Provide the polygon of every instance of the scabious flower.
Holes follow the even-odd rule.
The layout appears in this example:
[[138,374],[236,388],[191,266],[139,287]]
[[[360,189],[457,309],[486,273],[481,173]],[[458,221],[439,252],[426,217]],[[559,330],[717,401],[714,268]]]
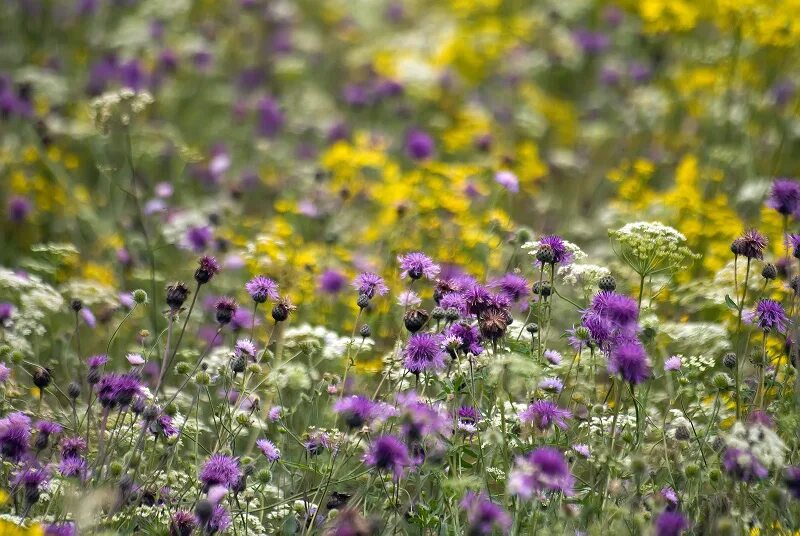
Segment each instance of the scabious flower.
[[274,406],[268,411],[267,417],[270,422],[275,422],[279,420],[282,414],[283,410],[282,406]]
[[397,412],[395,408],[383,402],[375,402],[363,396],[357,395],[345,397],[337,401],[333,406],[333,411],[340,414],[343,418],[346,425],[351,428],[360,428],[363,426],[382,421],[393,415]]
[[123,374],[109,373],[102,376],[95,387],[98,399],[101,405],[106,408],[112,408],[118,406],[123,407],[129,405],[135,395],[141,391],[141,382],[138,376],[134,374]]
[[308,433],[303,445],[310,456],[315,456],[321,454],[325,449],[329,449],[334,445],[329,434],[321,430],[313,430]]
[[612,351],[608,363],[608,370],[610,374],[619,376],[629,383],[634,385],[642,382],[649,378],[651,373],[650,363],[644,348],[639,342],[634,340],[625,342],[616,346]]
[[126,355],[126,359],[131,366],[140,366],[145,364],[145,360],[141,354],[135,353],[129,353]]
[[666,486],[661,489],[660,493],[663,498],[669,503],[673,506],[677,506],[679,501],[678,502],[678,497],[673,488],[669,487],[670,486]]
[[260,439],[256,441],[256,445],[269,462],[274,462],[280,459],[281,455],[280,450],[276,447],[274,443],[267,439]]
[[91,368],[98,368],[104,365],[108,362],[108,357],[104,353],[99,355],[95,355],[87,358],[87,366]]
[[563,381],[556,377],[552,377],[550,378],[544,378],[539,382],[538,387],[543,390],[548,392],[559,393],[563,390]]
[[517,457],[508,477],[508,489],[511,494],[520,496],[524,499],[528,499],[547,491],[554,491],[561,492],[565,495],[571,495],[574,482],[574,478],[562,453],[551,447],[539,447],[526,455]]
[[544,358],[552,365],[556,366],[560,364],[562,360],[562,355],[558,351],[550,349],[551,350],[545,350],[543,353]]
[[212,486],[219,485],[229,488],[236,484],[241,476],[241,473],[238,459],[233,457],[221,454],[212,454],[204,464],[199,473],[199,480],[203,483],[205,491]]
[[237,357],[242,357],[254,361],[256,356],[257,350],[255,344],[251,340],[247,339],[239,339],[234,346],[234,355]]
[[781,214],[787,216],[791,215],[796,216],[800,215],[800,182],[792,179],[780,178],[773,182],[766,205]]
[[664,363],[664,371],[673,371],[680,370],[682,363],[681,356],[675,355],[667,359]]
[[418,306],[422,303],[422,300],[418,294],[411,290],[405,290],[399,294],[397,304],[405,308],[414,308]]
[[655,532],[656,536],[678,536],[684,532],[689,526],[688,520],[683,515],[678,512],[670,511],[664,511],[655,519]]
[[404,470],[411,464],[407,446],[395,436],[388,435],[382,436],[374,440],[364,458],[364,462],[369,466],[382,471],[391,472],[397,481],[402,475]]
[[279,298],[278,289],[278,284],[271,279],[262,275],[260,275],[253,278],[246,283],[245,288],[255,303],[264,303],[269,299],[274,301]]
[[457,428],[462,431],[468,434],[475,434],[478,430],[477,425],[480,419],[480,414],[477,408],[469,406],[461,406],[458,411],[456,416],[457,418]]
[[572,449],[578,454],[584,458],[588,459],[591,455],[591,451],[588,445],[580,443],[572,445]]
[[560,428],[565,430],[568,426],[565,419],[569,419],[573,416],[570,411],[559,407],[558,405],[551,401],[545,400],[537,400],[529,405],[526,409],[519,414],[520,423],[532,425],[541,430],[547,430],[554,424]]
[[434,371],[445,367],[445,355],[442,348],[442,336],[428,333],[415,333],[410,337],[406,346],[403,352],[404,356],[404,366],[410,372],[417,374],[426,371]]
[[424,277],[430,280],[435,279],[440,271],[440,266],[432,261],[428,256],[421,252],[413,252],[405,255],[401,255],[397,257],[401,270],[401,278],[410,277],[413,281]]
[[4,457],[14,461],[19,461],[27,451],[29,442],[31,435],[31,419],[21,412],[13,412],[0,420],[0,453]]
[[513,193],[519,192],[519,180],[517,176],[512,172],[507,170],[502,170],[497,172],[494,176],[494,180],[500,185],[507,190]]
[[746,313],[745,320],[749,322],[757,325],[765,332],[776,330],[780,332],[785,332],[787,327],[788,318],[781,304],[775,300],[767,299],[761,299],[757,304],[754,310]]
[[520,275],[513,273],[508,273],[490,282],[488,286],[491,288],[497,288],[501,294],[505,296],[515,304],[528,297],[530,293],[528,281]]
[[754,259],[763,260],[763,253],[768,243],[767,238],[758,231],[754,229],[749,229],[742,236],[734,240],[731,246],[731,251],[737,256],[741,255],[749,259]]
[[511,526],[512,520],[508,513],[503,510],[503,508],[493,502],[482,493],[476,493],[469,491],[464,497],[460,503],[461,508],[465,509],[469,528],[469,533],[471,536],[490,535],[496,530],[503,534],[507,534]]
[[357,292],[366,296],[370,299],[376,295],[381,296],[385,295],[389,290],[381,276],[371,272],[363,272],[354,278],[353,285]]

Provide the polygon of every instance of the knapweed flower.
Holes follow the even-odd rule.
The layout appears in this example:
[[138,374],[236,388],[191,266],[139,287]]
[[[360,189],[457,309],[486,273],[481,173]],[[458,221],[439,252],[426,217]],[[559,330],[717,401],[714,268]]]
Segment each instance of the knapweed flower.
[[208,256],[204,256],[199,259],[198,264],[199,265],[195,272],[194,277],[197,283],[201,285],[209,282],[220,270],[220,266],[214,257]]
[[722,463],[725,470],[727,472],[735,478],[745,482],[749,482],[761,479],[766,478],[769,474],[767,469],[752,452],[734,447],[728,447],[724,453]]
[[385,295],[389,290],[381,276],[371,272],[364,272],[355,277],[353,285],[360,295],[364,295],[371,299],[376,295],[381,296]]
[[495,530],[503,534],[508,533],[512,520],[508,513],[503,510],[503,508],[493,502],[482,493],[476,493],[469,491],[464,497],[460,503],[461,508],[465,509],[469,528],[468,534],[471,536],[487,536],[493,534]]
[[210,534],[222,533],[226,531],[231,524],[231,519],[229,513],[221,504],[217,504],[214,508],[210,519],[208,522],[206,529],[209,535]]
[[84,458],[75,456],[64,458],[59,462],[58,470],[61,475],[68,478],[77,478],[81,480],[85,479],[88,473],[88,464]]
[[184,510],[179,510],[172,515],[169,526],[169,536],[190,536],[195,529],[197,525],[195,517],[191,512]]
[[800,215],[800,182],[792,179],[780,178],[773,182],[766,205],[784,216],[792,215],[796,216]]
[[108,361],[108,357],[104,353],[99,355],[95,355],[87,358],[87,366],[90,368],[98,368],[104,366]]
[[434,142],[432,137],[427,133],[418,129],[413,129],[407,134],[405,143],[408,156],[415,160],[424,160],[428,158],[432,155],[434,148]]
[[58,523],[45,524],[44,528],[44,536],[78,536],[76,525],[72,522],[62,522]]
[[563,381],[556,377],[552,377],[550,378],[544,378],[538,383],[538,387],[544,391],[554,393],[560,393],[563,389]]
[[610,374],[619,376],[627,382],[634,385],[641,383],[650,377],[651,373],[650,363],[644,348],[638,341],[628,341],[620,344],[613,349],[608,361],[608,370]]
[[50,471],[48,467],[36,468],[29,466],[18,470],[13,476],[11,483],[16,488],[24,488],[25,499],[28,504],[32,504],[38,501],[40,494],[39,487],[50,479]]
[[566,420],[572,418],[572,413],[568,410],[559,407],[556,403],[546,400],[537,400],[532,403],[523,411],[519,415],[520,422],[526,424],[534,426],[540,430],[546,430],[555,425],[562,429],[566,429],[568,426]]
[[129,405],[137,393],[139,393],[142,387],[141,382],[138,376],[134,374],[122,374],[110,373],[102,376],[95,387],[98,400],[103,407],[110,408],[118,406],[123,407]]
[[355,395],[340,399],[333,406],[333,411],[341,415],[346,425],[350,428],[360,428],[365,425],[368,426],[375,422],[380,422],[397,413],[395,408],[385,403],[373,401],[366,397]]
[[524,499],[530,499],[535,495],[548,491],[560,492],[567,496],[571,495],[574,480],[566,460],[561,452],[551,447],[539,447],[526,455],[517,457],[508,477],[508,489],[511,494],[520,496]]
[[38,432],[35,443],[37,450],[44,450],[48,445],[50,436],[61,433],[63,429],[61,425],[52,421],[41,420],[36,422],[35,427]]
[[256,303],[264,303],[269,299],[274,301],[279,298],[278,289],[278,284],[271,279],[262,275],[260,275],[253,278],[246,283],[245,288],[247,292]]
[[775,300],[767,299],[761,299],[757,304],[754,310],[746,313],[745,320],[756,325],[766,332],[776,330],[779,332],[785,332],[788,322],[788,318],[781,304]]
[[459,430],[471,435],[476,433],[478,429],[477,425],[480,419],[480,411],[474,407],[468,406],[463,406],[459,408],[456,416],[457,418],[457,427]]
[[86,450],[87,446],[85,441],[82,437],[76,436],[71,437],[66,437],[62,438],[59,444],[60,452],[62,458],[77,457],[81,456],[82,452]]
[[528,281],[520,275],[513,273],[507,273],[501,277],[492,281],[487,285],[491,288],[495,288],[514,303],[516,303],[528,297],[530,293]]
[[452,432],[452,416],[439,404],[427,404],[413,391],[399,393],[396,397],[397,404],[401,411],[401,432],[409,443],[417,442],[428,436],[449,436]]
[[415,333],[409,339],[403,352],[404,358],[404,366],[410,372],[416,374],[426,371],[433,371],[441,369],[445,367],[445,356],[442,346],[442,336],[428,333]]
[[27,451],[29,442],[31,435],[31,419],[21,412],[13,412],[0,420],[0,453],[4,457],[14,461],[19,461]]
[[279,299],[277,303],[273,307],[271,314],[272,318],[277,322],[284,322],[297,308],[288,297],[284,296]]
[[256,441],[256,445],[268,461],[272,463],[280,459],[281,455],[280,450],[276,447],[274,443],[267,439],[260,439]]
[[342,290],[346,284],[347,279],[341,272],[331,269],[323,271],[320,275],[317,281],[318,288],[323,292],[327,294],[336,294]]
[[217,322],[222,325],[225,325],[231,322],[237,310],[237,305],[235,299],[228,297],[221,297],[215,304],[215,317]]
[[591,455],[591,451],[588,445],[580,443],[572,445],[572,450],[578,454],[582,457],[588,459]]
[[783,479],[785,485],[787,489],[794,498],[800,500],[800,467],[796,466],[788,466],[784,472]]
[[544,351],[543,354],[544,358],[552,365],[556,366],[560,364],[562,360],[562,356],[559,352],[555,350],[550,349]]
[[568,264],[572,262],[574,255],[568,248],[565,242],[561,237],[554,235],[549,235],[541,238],[536,242],[531,252],[537,259],[537,264],[542,265],[548,264],[552,265],[559,264]]
[[680,370],[682,363],[681,356],[675,355],[667,359],[664,363],[664,371],[673,371]]
[[594,296],[590,307],[586,313],[587,316],[596,316],[609,322],[614,328],[619,330],[626,334],[631,334],[636,331],[638,316],[638,306],[636,301],[628,296],[622,295],[612,291],[601,291]]
[[741,255],[749,259],[754,259],[762,260],[764,251],[768,243],[767,238],[758,231],[754,229],[749,229],[742,236],[734,240],[731,246],[731,251],[737,256]]
[[689,526],[689,522],[683,515],[678,512],[672,511],[664,511],[656,519],[654,524],[656,536],[678,536],[684,532]]
[[519,193],[519,180],[517,176],[512,172],[507,170],[502,170],[497,172],[494,176],[494,180],[500,185],[507,190],[513,193]]
[[410,277],[413,281],[424,277],[430,280],[435,279],[440,271],[440,266],[432,261],[428,256],[421,252],[414,252],[398,256],[397,260],[400,265],[401,270],[401,278]]
[[199,479],[203,484],[205,491],[211,487],[217,485],[230,488],[238,482],[241,476],[241,473],[238,459],[233,457],[221,454],[212,454],[204,464],[199,473]]
[[364,457],[365,464],[378,470],[392,473],[396,481],[399,480],[405,470],[411,463],[407,446],[395,436],[388,435],[379,437],[373,441]]

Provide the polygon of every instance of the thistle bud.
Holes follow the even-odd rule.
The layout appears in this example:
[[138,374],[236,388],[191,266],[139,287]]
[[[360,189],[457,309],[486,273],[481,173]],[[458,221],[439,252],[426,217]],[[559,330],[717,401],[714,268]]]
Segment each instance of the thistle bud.
[[68,385],[67,390],[68,397],[72,400],[76,400],[80,396],[81,390],[80,386],[77,382],[73,381]]
[[412,333],[415,333],[423,327],[428,320],[430,316],[428,312],[422,309],[409,309],[404,316],[404,324],[407,330]]
[[369,325],[367,324],[363,324],[360,329],[359,332],[362,338],[367,338],[371,336],[371,329]]
[[133,299],[136,304],[143,304],[147,302],[148,298],[146,291],[142,289],[136,289],[133,293]]
[[242,356],[236,356],[231,359],[230,366],[232,371],[237,374],[244,372],[246,365],[246,359]]
[[52,374],[50,369],[48,368],[39,367],[34,371],[33,376],[33,381],[34,385],[40,389],[44,389],[48,387],[52,380]]
[[79,299],[72,299],[70,303],[70,309],[76,313],[83,309],[83,302]]
[[614,291],[616,288],[616,283],[615,278],[609,275],[603,277],[599,279],[598,284],[599,289],[603,291]]
[[365,294],[359,294],[358,298],[357,299],[357,304],[360,309],[364,309],[369,306],[370,301],[370,297]]
[[191,292],[183,282],[176,282],[176,283],[169,285],[166,290],[166,302],[172,311],[177,311],[182,307]]
[[764,264],[762,271],[762,277],[767,280],[774,280],[777,276],[777,269],[775,265],[771,263]]
[[737,357],[735,353],[729,351],[723,358],[723,365],[727,368],[732,369],[736,367],[737,363]]

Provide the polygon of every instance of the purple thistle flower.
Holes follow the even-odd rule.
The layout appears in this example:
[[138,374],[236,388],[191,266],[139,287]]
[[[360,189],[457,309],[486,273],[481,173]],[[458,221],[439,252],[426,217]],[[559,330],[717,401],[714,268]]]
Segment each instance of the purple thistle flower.
[[588,459],[591,455],[591,451],[588,445],[580,443],[572,445],[572,449],[578,454],[584,458]]
[[41,420],[36,422],[35,427],[40,434],[47,435],[53,435],[61,433],[63,431],[63,427],[59,424],[52,421]]
[[171,536],[190,536],[198,524],[193,514],[185,510],[180,510],[174,513],[170,519],[169,534]]
[[263,303],[269,299],[275,301],[279,299],[278,284],[271,279],[262,275],[260,275],[253,278],[245,284],[245,288],[255,303]]
[[724,453],[722,463],[725,470],[735,478],[745,482],[750,482],[768,477],[768,471],[760,462],[755,455],[751,452],[732,447],[728,447]]
[[206,249],[213,238],[213,232],[211,228],[207,226],[202,226],[198,227],[192,227],[187,230],[186,235],[186,243],[196,252],[201,252]]
[[633,385],[638,384],[649,378],[651,373],[650,364],[644,348],[639,342],[634,340],[621,343],[612,350],[608,363],[608,370],[611,375],[619,375],[623,379]]
[[741,255],[749,259],[754,259],[763,260],[763,253],[768,243],[767,238],[758,231],[754,229],[749,229],[742,236],[734,240],[731,246],[731,250],[736,256]]
[[213,256],[204,256],[199,259],[198,264],[199,265],[195,272],[194,278],[200,285],[208,283],[220,270],[220,265]]
[[60,461],[58,470],[61,475],[68,478],[77,478],[82,481],[85,480],[88,473],[88,464],[84,458],[75,456],[64,458]]
[[155,434],[161,433],[164,437],[168,438],[176,436],[178,433],[178,429],[174,426],[172,417],[162,412],[156,419],[156,420],[150,423],[150,430]]
[[379,437],[373,441],[367,453],[364,457],[364,462],[369,466],[381,471],[391,472],[396,480],[399,480],[402,475],[405,468],[409,466],[411,462],[406,445],[394,436],[389,435]]
[[13,412],[0,420],[0,454],[5,457],[14,461],[19,461],[28,450],[28,445],[31,435],[31,419],[21,412]]
[[480,333],[477,326],[468,324],[463,322],[459,322],[448,326],[444,333],[445,337],[456,337],[461,341],[460,350],[465,354],[469,353],[475,356],[479,355],[483,352],[483,348],[480,344]]
[[241,475],[238,459],[233,457],[221,454],[212,454],[208,459],[200,470],[199,479],[203,484],[205,490],[216,485],[222,486],[226,488],[230,488],[238,482]]
[[414,280],[424,277],[430,280],[435,279],[440,271],[440,266],[432,261],[428,256],[420,252],[413,252],[405,255],[401,255],[397,257],[401,270],[401,278],[409,277]]
[[19,224],[25,222],[32,210],[32,204],[27,198],[19,196],[12,196],[7,203],[7,213],[9,221]]
[[404,365],[407,370],[415,374],[430,370],[434,371],[445,367],[445,355],[442,349],[442,336],[428,333],[415,333],[410,338],[404,350]]
[[493,296],[487,288],[477,283],[472,283],[465,288],[461,293],[466,303],[468,312],[474,315],[478,315],[489,307],[490,307],[493,302]]
[[493,534],[495,529],[503,534],[507,534],[511,526],[512,520],[508,513],[501,507],[493,502],[482,493],[476,493],[469,491],[460,502],[460,506],[466,511],[467,520],[469,524],[469,535],[476,536],[482,535],[487,536]]
[[221,325],[229,324],[233,319],[238,307],[236,301],[230,297],[221,297],[215,304],[215,317],[217,322]]
[[256,441],[256,445],[269,462],[274,462],[278,460],[281,456],[280,450],[276,447],[274,443],[267,439],[260,439]]
[[523,277],[514,273],[507,273],[501,277],[490,282],[488,286],[491,288],[495,288],[499,289],[500,293],[505,296],[514,303],[516,303],[530,295],[530,291],[528,281]]
[[417,442],[428,436],[449,436],[452,432],[452,416],[438,404],[430,405],[421,400],[414,391],[399,393],[396,397],[397,403],[403,410],[401,432],[410,444]]
[[523,411],[519,415],[520,422],[534,426],[540,430],[547,430],[554,424],[563,430],[568,427],[566,420],[572,418],[572,413],[568,410],[560,408],[556,403],[546,400],[537,400],[532,403]]
[[792,179],[784,178],[779,178],[774,181],[771,188],[770,195],[766,203],[768,207],[773,209],[785,216],[793,215],[798,216],[800,212],[800,182]]
[[635,300],[627,296],[611,291],[602,291],[594,296],[592,303],[589,309],[589,314],[593,314],[599,317],[607,320],[615,327],[628,334],[635,332],[638,318],[638,306]]
[[427,159],[433,154],[434,148],[434,142],[432,137],[427,133],[421,130],[413,129],[407,134],[405,142],[407,155],[411,158],[418,161]]
[[102,406],[106,408],[112,408],[116,406],[126,406],[130,404],[136,394],[140,392],[142,386],[140,380],[136,374],[122,374],[110,373],[102,376],[95,387],[98,399]]
[[65,437],[61,439],[59,446],[62,458],[80,457],[82,452],[88,448],[85,441],[82,437],[76,436],[71,437]]
[[54,523],[45,525],[44,530],[44,536],[78,536],[76,525],[72,522],[64,521],[66,522]]
[[375,402],[363,396],[354,395],[340,399],[333,405],[333,411],[342,415],[346,425],[351,428],[359,428],[377,421],[382,421],[395,414],[397,410],[393,407],[381,402]]
[[676,355],[669,358],[664,362],[664,371],[673,371],[680,370],[682,363],[681,357]]
[[5,363],[1,362],[0,363],[0,384],[5,383],[9,378],[11,374],[11,369],[7,367]]
[[790,466],[785,469],[783,480],[787,489],[794,498],[800,500],[800,467],[796,466]]
[[445,310],[452,309],[456,310],[461,316],[466,316],[468,313],[467,305],[463,296],[457,293],[448,293],[439,299],[439,306]]
[[758,325],[763,331],[768,332],[774,330],[781,332],[785,332],[787,327],[788,318],[781,304],[775,300],[767,299],[761,299],[756,306],[754,310],[746,314],[745,320],[751,323]]
[[540,381],[538,385],[539,388],[545,391],[556,393],[560,393],[563,389],[563,381],[556,377],[552,377],[550,378],[545,378]]
[[668,486],[663,487],[660,492],[660,493],[663,498],[669,503],[674,506],[677,506],[679,501],[676,493],[674,489]]
[[509,475],[508,486],[509,492],[525,499],[530,499],[536,494],[540,494],[546,491],[554,491],[561,492],[565,495],[571,495],[574,478],[571,474],[568,464],[561,452],[551,447],[540,447],[530,452],[526,455],[517,457]]
[[353,284],[354,288],[361,294],[365,295],[371,299],[377,294],[378,296],[382,296],[388,293],[389,289],[386,285],[382,277],[372,272],[364,272],[355,277]]
[[513,172],[506,170],[502,170],[497,172],[494,176],[494,180],[500,185],[507,190],[513,193],[519,193],[519,181],[517,176]]
[[227,510],[221,505],[217,504],[214,508],[206,529],[209,534],[222,533],[231,525],[231,519]]
[[664,511],[655,519],[655,532],[656,536],[678,536],[684,532],[689,526],[688,520],[680,513],[672,511]]
[[318,281],[318,286],[321,291],[327,294],[336,294],[344,288],[347,280],[345,276],[336,270],[329,269],[320,274]]
[[243,357],[251,361],[255,361],[257,349],[254,343],[248,339],[241,339],[236,342],[234,349],[234,355],[238,357]]
[[95,355],[87,358],[87,366],[91,368],[98,368],[104,365],[108,362],[108,356],[104,354]]
[[11,481],[12,485],[15,487],[24,487],[30,489],[36,489],[50,478],[50,473],[47,467],[41,468],[36,468],[28,466],[15,472]]
[[541,237],[538,242],[537,259],[537,264],[541,265],[544,264],[562,264],[566,265],[572,262],[573,258],[573,254],[567,249],[563,239],[555,234]]
[[270,97],[265,97],[259,101],[257,108],[258,117],[257,126],[257,133],[261,136],[267,138],[275,138],[281,130],[285,122],[285,118],[278,102],[274,99]]

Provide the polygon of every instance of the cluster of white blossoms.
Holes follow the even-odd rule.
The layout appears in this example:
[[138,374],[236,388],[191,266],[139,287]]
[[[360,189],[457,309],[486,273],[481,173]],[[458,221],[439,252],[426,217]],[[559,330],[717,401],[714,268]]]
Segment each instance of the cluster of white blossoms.
[[[565,249],[572,258],[572,263],[579,263],[589,257],[580,247],[573,243],[562,239],[563,245]],[[536,257],[542,245],[540,240],[526,242],[520,246],[523,249],[527,250],[529,255]]]
[[598,282],[601,278],[612,275],[608,268],[593,264],[584,264],[572,263],[568,265],[559,267],[557,273],[566,285],[574,286],[580,283],[585,291],[591,290]]
[[10,347],[29,355],[33,351],[30,341],[46,333],[46,321],[48,316],[63,310],[65,302],[61,294],[53,287],[45,283],[38,276],[26,274],[19,274],[4,267],[0,267],[0,290],[4,294],[9,294],[18,296],[19,307],[13,309],[10,317],[6,322],[4,333],[4,340]]
[[787,446],[774,430],[759,423],[746,425],[738,421],[731,429],[726,439],[727,447],[751,452],[766,468],[780,468],[784,467]]
[[286,349],[298,349],[303,348],[314,352],[318,351],[323,358],[327,360],[339,359],[347,355],[348,350],[352,345],[351,354],[354,355],[358,352],[370,351],[374,347],[374,342],[370,337],[362,338],[358,333],[352,341],[349,336],[342,336],[322,326],[315,326],[305,323],[298,326],[287,328],[284,334]]
[[617,230],[609,231],[609,235],[622,249],[618,252],[621,258],[639,274],[644,276],[676,269],[683,266],[685,262],[699,257],[686,246],[686,237],[676,229],[658,222],[633,222],[625,225]]
[[689,370],[693,370],[699,372],[705,372],[713,368],[715,364],[715,359],[711,356],[700,354],[696,355],[691,355],[687,357],[680,356],[684,367]]
[[108,134],[115,123],[124,126],[129,125],[133,117],[143,112],[154,100],[151,94],[145,91],[139,92],[126,88],[116,91],[108,92],[98,97],[91,102],[91,117],[97,130],[103,134]]

